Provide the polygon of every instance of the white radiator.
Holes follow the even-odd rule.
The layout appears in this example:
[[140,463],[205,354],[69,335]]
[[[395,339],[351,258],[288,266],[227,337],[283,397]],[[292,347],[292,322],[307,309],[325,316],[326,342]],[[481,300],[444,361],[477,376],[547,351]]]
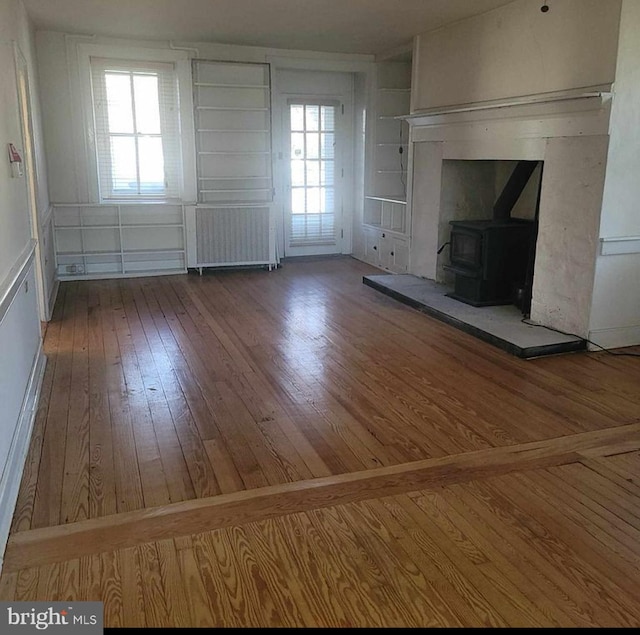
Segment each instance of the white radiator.
[[190,266],[197,267],[244,265],[262,264],[267,265],[276,265],[272,216],[270,206],[257,206],[197,207],[191,208],[188,220],[191,247]]

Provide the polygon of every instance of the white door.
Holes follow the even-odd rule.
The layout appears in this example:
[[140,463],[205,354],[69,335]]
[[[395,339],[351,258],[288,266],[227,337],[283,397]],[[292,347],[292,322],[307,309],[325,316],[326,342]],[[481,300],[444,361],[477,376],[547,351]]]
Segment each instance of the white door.
[[338,115],[342,106],[336,101],[306,100],[292,98],[288,102],[287,116],[288,122],[287,126],[289,142],[286,157],[288,172],[288,191],[285,224],[285,256],[332,254],[342,252],[343,194],[341,184],[343,172],[342,159],[342,139]]
[[46,322],[50,319],[48,302],[49,292],[46,281],[40,222],[37,207],[37,191],[34,142],[29,85],[28,65],[18,45],[14,41],[14,51],[22,133],[23,152],[26,182],[27,196],[29,206],[30,222],[32,238],[36,241],[35,266],[38,304],[41,322]]

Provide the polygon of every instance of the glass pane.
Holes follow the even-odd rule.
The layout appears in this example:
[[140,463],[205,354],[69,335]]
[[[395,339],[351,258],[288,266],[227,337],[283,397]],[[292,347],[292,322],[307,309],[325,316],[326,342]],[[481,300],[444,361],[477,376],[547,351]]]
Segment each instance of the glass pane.
[[134,137],[111,137],[111,157],[112,161],[111,168],[112,189],[114,193],[127,194],[138,194],[136,159],[136,153]]
[[318,161],[307,161],[306,164],[307,186],[316,186],[320,185],[320,165]]
[[307,213],[319,213],[322,211],[321,206],[320,188],[307,188]]
[[105,75],[107,97],[108,127],[110,133],[134,133],[132,106],[130,75],[127,73],[119,73],[107,72]]
[[311,159],[319,159],[319,135],[316,133],[309,133],[305,135],[306,137],[306,158]]
[[304,159],[304,133],[291,133],[291,159]]
[[291,192],[292,194],[292,214],[305,214],[305,188],[292,188]]
[[324,131],[328,131],[330,132],[335,130],[335,107],[331,106],[321,106],[321,129]]
[[141,75],[137,74],[133,76],[134,88],[136,122],[137,132],[145,134],[161,134],[158,89],[158,76],[150,74]]
[[301,160],[292,160],[291,163],[291,186],[305,186],[305,162]]
[[322,158],[333,158],[334,156],[335,135],[332,133],[322,133],[321,136],[321,152]]
[[322,213],[329,214],[334,214],[334,188],[321,188],[320,193],[321,209]]
[[291,121],[290,125],[292,131],[304,131],[304,106],[300,105],[290,105],[290,117]]
[[163,153],[162,141],[160,137],[140,137],[138,142],[140,182],[140,192],[146,194],[151,194],[158,195],[164,193],[165,189],[165,179]]
[[334,185],[334,161],[321,161],[321,185],[332,186]]
[[306,108],[306,130],[311,131],[318,131],[319,127],[320,107],[308,105]]

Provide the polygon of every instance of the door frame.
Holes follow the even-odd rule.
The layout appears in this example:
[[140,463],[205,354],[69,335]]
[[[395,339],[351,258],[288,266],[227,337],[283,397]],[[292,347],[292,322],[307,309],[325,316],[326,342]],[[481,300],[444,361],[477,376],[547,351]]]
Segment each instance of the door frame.
[[[345,132],[345,141],[342,162],[344,173],[341,189],[342,201],[342,213],[340,222],[336,213],[336,223],[341,222],[342,235],[340,249],[333,253],[350,254],[352,250],[352,233],[351,229],[355,212],[355,193],[356,189],[354,163],[356,143],[354,121],[355,91],[355,71],[351,69],[321,67],[309,68],[290,66],[288,60],[286,65],[278,64],[272,77],[272,89],[276,105],[272,112],[272,128],[275,134],[274,141],[274,183],[276,191],[274,202],[276,208],[277,226],[277,241],[279,256],[286,255],[287,248],[285,235],[287,218],[286,207],[289,203],[288,198],[289,167],[287,157],[290,150],[287,146],[290,132],[288,128],[289,110],[289,100],[299,100],[311,103],[336,102],[345,107],[343,115],[340,108],[338,115],[339,121]],[[317,73],[321,75],[337,74],[350,77],[351,85],[349,91],[330,91],[314,93],[308,91],[282,90],[278,74],[294,71],[303,72],[307,75]]]
[[28,63],[17,42],[13,41],[14,58],[18,104],[24,162],[24,174],[31,234],[32,239],[35,240],[35,272],[38,307],[40,322],[48,322],[51,318],[51,311],[48,300],[49,296],[44,264],[44,257],[42,249],[42,227],[39,219],[37,194],[38,190],[37,171],[31,98],[30,77]]

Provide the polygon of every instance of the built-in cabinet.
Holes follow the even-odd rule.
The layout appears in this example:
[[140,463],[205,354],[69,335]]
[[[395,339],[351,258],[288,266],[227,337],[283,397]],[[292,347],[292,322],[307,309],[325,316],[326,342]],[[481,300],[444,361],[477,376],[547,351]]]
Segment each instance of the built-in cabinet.
[[371,264],[394,273],[406,273],[409,266],[410,244],[410,218],[407,202],[407,182],[409,155],[409,127],[407,122],[397,117],[409,114],[411,86],[411,62],[397,62],[381,62],[376,65],[376,82],[371,113],[369,134],[371,159],[368,171],[363,214],[363,236],[361,257]]
[[369,196],[365,198],[364,217],[364,258],[369,263],[395,273],[407,273],[409,262],[409,243],[407,211],[406,201],[383,197]]
[[53,223],[56,253],[57,273],[60,280],[186,272],[185,229],[183,206],[176,204],[149,203],[151,204],[68,204],[53,206]]

